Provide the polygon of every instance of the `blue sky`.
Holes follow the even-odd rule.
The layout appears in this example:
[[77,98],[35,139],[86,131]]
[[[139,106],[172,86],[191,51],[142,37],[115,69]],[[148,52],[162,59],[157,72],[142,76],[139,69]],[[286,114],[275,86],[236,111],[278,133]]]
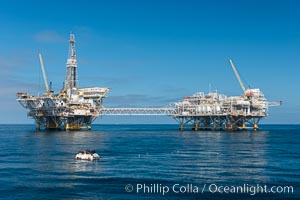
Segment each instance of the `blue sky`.
[[[209,84],[219,92],[229,95],[240,95],[242,92],[228,62],[229,56],[233,59],[246,85],[260,88],[269,100],[284,100],[284,106],[271,108],[269,117],[262,122],[267,123],[300,123],[300,77],[300,4],[296,1],[193,1],[189,0],[175,1],[121,1],[75,1],[6,1],[0,0],[0,84],[1,110],[0,123],[33,123],[32,119],[27,119],[25,110],[15,101],[15,92],[27,91],[36,94],[43,89],[43,85],[38,58],[38,52],[42,52],[48,77],[53,83],[53,89],[57,91],[61,89],[66,70],[65,65],[68,52],[68,38],[70,32],[75,32],[80,86],[100,86],[112,88],[105,102],[105,106],[163,106],[199,91],[209,92]],[[159,118],[151,117],[134,118],[126,117],[109,117],[102,119],[98,119],[95,123],[173,123],[173,120],[166,117]]]

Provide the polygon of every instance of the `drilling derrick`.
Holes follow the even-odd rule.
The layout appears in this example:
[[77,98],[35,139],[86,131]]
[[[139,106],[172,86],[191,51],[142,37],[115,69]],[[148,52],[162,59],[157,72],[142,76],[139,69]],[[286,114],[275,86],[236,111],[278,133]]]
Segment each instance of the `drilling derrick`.
[[67,70],[66,73],[66,77],[64,87],[65,90],[70,94],[73,88],[77,89],[77,84],[78,80],[77,75],[77,64],[75,46],[75,38],[74,34],[70,34],[69,47],[69,53],[66,65]]
[[232,60],[229,60],[232,69],[243,91],[242,96],[228,96],[214,92],[210,92],[206,94],[199,92],[191,96],[183,98],[182,101],[176,102],[170,107],[154,108],[156,107],[146,108],[104,108],[102,104],[102,99],[105,98],[110,88],[95,87],[81,88],[78,87],[78,81],[77,64],[75,46],[75,38],[74,34],[70,34],[68,59],[66,65],[66,76],[63,88],[57,95],[51,89],[51,81],[48,86],[46,72],[41,54],[39,56],[46,92],[41,96],[34,96],[27,93],[17,93],[17,101],[28,111],[27,115],[35,120],[37,128],[54,129],[79,130],[83,128],[90,129],[93,121],[100,115],[118,115],[139,116],[143,115],[150,116],[150,115],[157,116],[165,115],[174,118],[180,125],[179,129],[182,130],[187,126],[191,125],[193,130],[246,130],[250,129],[254,130],[258,130],[260,120],[268,116],[268,110],[269,106],[280,106],[283,102],[277,101],[269,102],[259,88],[245,88],[241,78]]
[[94,87],[84,88],[78,88],[77,81],[78,83],[77,74],[77,64],[75,48],[75,38],[74,34],[70,34],[69,47],[69,53],[66,65],[66,77],[63,88],[57,95],[51,89],[51,81],[49,88],[46,76],[44,65],[41,54],[39,56],[42,71],[46,89],[46,92],[41,96],[34,96],[27,93],[17,93],[17,101],[26,109],[28,109],[28,116],[34,119],[38,129],[44,128],[47,129],[55,129],[78,130],[84,128],[89,129],[91,128],[91,124],[99,115],[99,111],[102,106],[102,98],[105,98],[109,88]]

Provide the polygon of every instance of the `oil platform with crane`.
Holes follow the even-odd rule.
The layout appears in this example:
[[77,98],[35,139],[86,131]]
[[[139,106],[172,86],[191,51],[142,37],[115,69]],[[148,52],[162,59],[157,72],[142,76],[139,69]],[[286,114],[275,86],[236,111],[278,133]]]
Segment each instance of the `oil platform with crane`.
[[229,97],[223,94],[218,94],[217,92],[213,92],[206,94],[202,92],[197,93],[192,96],[184,98],[181,102],[176,103],[176,114],[173,115],[174,119],[178,121],[180,125],[180,130],[183,130],[185,125],[191,123],[193,130],[246,130],[250,129],[254,130],[258,130],[260,120],[268,116],[268,110],[269,106],[278,106],[283,103],[280,101],[272,101],[274,102],[267,101],[263,94],[259,88],[252,88],[246,89],[232,60],[229,59],[230,64],[243,91],[242,96],[231,96]]
[[41,53],[39,57],[46,89],[44,94],[36,97],[27,93],[17,93],[17,100],[24,108],[28,109],[28,116],[34,119],[38,130],[42,128],[47,129],[63,129],[70,130],[91,129],[91,124],[99,115],[104,116],[108,115],[129,116],[169,116],[175,119],[179,124],[179,129],[182,130],[189,127],[196,131],[201,130],[245,130],[247,129],[258,130],[260,120],[268,116],[268,108],[271,106],[277,106],[281,105],[281,101],[269,102],[259,88],[250,88],[246,89],[232,60],[228,59],[235,75],[244,93],[240,96],[228,96],[214,92],[206,94],[199,92],[191,96],[183,98],[182,100],[173,104],[173,106],[164,107],[138,108],[105,108],[102,104],[102,99],[105,98],[110,88],[93,87],[87,88],[78,88],[78,83],[77,64],[75,48],[75,38],[74,34],[70,34],[69,46],[69,54],[66,65],[67,69],[66,76],[63,88],[57,95],[51,89],[51,81],[49,88],[43,61]]
[[77,65],[75,46],[75,38],[74,34],[70,34],[69,47],[69,55],[67,60],[66,69],[67,67],[66,77],[63,88],[58,94],[54,94],[48,84],[42,57],[41,53],[39,55],[46,91],[42,96],[34,96],[27,93],[17,93],[17,100],[24,108],[28,109],[28,116],[34,119],[38,130],[42,128],[49,129],[81,130],[82,128],[91,129],[91,124],[99,115],[99,111],[102,106],[102,98],[105,98],[109,88],[94,87],[86,88],[78,88]]
[[200,92],[188,97],[184,97],[182,101],[174,103],[175,106],[159,108],[106,108],[102,107],[100,110],[100,115],[109,115],[132,116],[151,115],[155,116],[164,115],[174,118],[179,124],[179,131],[189,127],[196,131],[201,130],[226,130],[230,131],[243,130],[258,130],[260,120],[268,116],[268,110],[269,106],[279,106],[283,103],[280,101],[269,102],[259,88],[252,88],[246,89],[232,60],[229,59],[230,64],[243,91],[241,96],[229,96],[215,92],[211,92],[207,94]]

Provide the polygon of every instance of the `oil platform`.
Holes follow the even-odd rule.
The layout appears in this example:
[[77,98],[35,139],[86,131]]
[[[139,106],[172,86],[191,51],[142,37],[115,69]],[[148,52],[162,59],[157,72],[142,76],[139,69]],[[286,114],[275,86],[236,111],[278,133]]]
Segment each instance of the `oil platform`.
[[91,128],[91,124],[99,115],[99,111],[102,106],[102,99],[105,98],[110,88],[93,87],[85,88],[78,88],[78,81],[77,64],[75,46],[75,38],[74,34],[70,34],[69,47],[69,54],[66,65],[66,76],[63,87],[59,93],[55,95],[51,88],[51,82],[49,87],[41,54],[39,56],[46,90],[44,94],[40,96],[36,96],[26,93],[17,93],[17,101],[25,108],[29,110],[27,115],[35,120],[36,125],[36,129],[55,129],[78,130],[84,128],[89,129]]
[[182,101],[176,102],[173,106],[156,108],[105,108],[102,104],[102,100],[107,95],[109,88],[94,87],[86,88],[78,88],[78,84],[77,63],[75,49],[75,38],[74,34],[70,34],[69,47],[69,54],[66,66],[66,76],[63,88],[57,95],[51,89],[51,81],[49,88],[41,53],[39,55],[46,91],[43,95],[36,97],[27,93],[17,93],[17,100],[24,108],[28,109],[28,116],[34,119],[38,130],[42,128],[47,129],[61,129],[70,130],[91,129],[91,123],[99,116],[115,115],[122,116],[168,116],[174,118],[179,124],[179,130],[183,130],[189,128],[196,131],[201,130],[226,130],[230,131],[241,130],[258,130],[260,120],[268,116],[268,108],[271,106],[278,106],[283,103],[280,101],[269,102],[259,88],[250,88],[246,89],[233,62],[229,59],[231,67],[242,89],[243,94],[239,96],[228,96],[214,92],[206,94],[199,92],[191,96],[183,98]]
[[161,108],[106,108],[102,107],[100,110],[100,115],[134,115],[138,116],[143,115],[151,115],[155,116],[164,115],[174,118],[179,124],[179,130],[184,130],[186,127],[196,131],[201,130],[226,130],[230,131],[243,130],[258,130],[260,120],[268,116],[268,108],[271,106],[279,106],[283,103],[280,101],[269,102],[259,88],[250,88],[246,89],[242,81],[236,68],[231,59],[229,59],[230,64],[241,87],[243,92],[241,96],[229,96],[215,92],[211,92],[205,95],[203,92],[199,92],[191,96],[183,98],[182,101],[174,103],[174,106]]

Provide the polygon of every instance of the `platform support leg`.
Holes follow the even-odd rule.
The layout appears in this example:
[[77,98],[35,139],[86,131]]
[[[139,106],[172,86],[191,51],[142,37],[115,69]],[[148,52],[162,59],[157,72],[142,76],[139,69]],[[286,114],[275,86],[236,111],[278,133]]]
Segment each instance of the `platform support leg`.
[[41,129],[41,125],[42,124],[38,123],[36,125],[36,131],[40,131]]
[[194,124],[193,129],[194,131],[198,131],[199,130],[199,126],[198,119],[196,118],[194,118]]
[[198,131],[199,130],[198,127],[198,123],[196,121],[194,124],[194,131]]
[[184,123],[180,123],[180,125],[179,130],[182,131],[184,130]]
[[253,130],[256,131],[260,128],[259,127],[257,123],[256,122],[253,126]]
[[227,124],[226,127],[227,132],[228,131],[232,131],[233,129],[233,125],[231,124]]

